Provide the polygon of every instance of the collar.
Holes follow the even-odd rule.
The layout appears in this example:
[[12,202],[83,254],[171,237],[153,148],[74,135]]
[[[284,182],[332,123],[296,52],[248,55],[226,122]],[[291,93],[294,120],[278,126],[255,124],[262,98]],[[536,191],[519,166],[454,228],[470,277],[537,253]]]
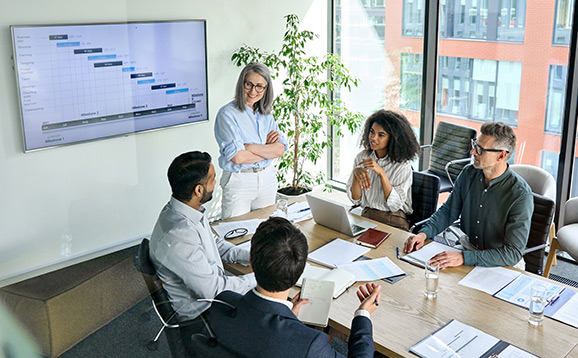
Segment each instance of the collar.
[[371,150],[370,154],[370,158],[374,159],[376,162],[381,163],[379,162],[384,162],[388,160],[389,160],[389,156],[387,154],[382,158],[378,158],[376,154],[375,150]]
[[256,296],[265,300],[277,303],[282,304],[286,306],[291,310],[293,307],[293,303],[287,300],[282,300],[267,296],[262,294],[255,288],[253,288],[252,291]]
[[496,185],[505,180],[512,175],[512,171],[510,168],[509,164],[507,164],[507,167],[505,171],[500,176],[496,178],[491,181],[488,187],[493,187],[491,186]]
[[203,221],[205,209],[202,205],[199,211],[189,206],[175,198],[171,196],[169,204],[173,209],[181,214],[187,218],[194,223],[199,223]]

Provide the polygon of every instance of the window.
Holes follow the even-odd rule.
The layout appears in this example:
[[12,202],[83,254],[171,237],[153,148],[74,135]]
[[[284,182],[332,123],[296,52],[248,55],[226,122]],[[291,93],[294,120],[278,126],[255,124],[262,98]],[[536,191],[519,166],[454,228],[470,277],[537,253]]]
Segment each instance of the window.
[[[474,39],[490,41],[517,42],[524,42],[524,37],[526,10],[526,0],[441,0],[440,5],[441,10],[440,17],[440,39]],[[423,9],[424,0],[404,0],[404,13],[403,34],[406,36],[423,37],[423,23],[416,22],[420,17],[414,15]]]
[[564,45],[569,45],[570,43],[572,21],[574,4],[574,0],[556,0],[556,8],[554,24],[553,37],[553,44]]
[[567,66],[551,65],[550,69],[548,87],[548,94],[546,110],[546,114],[545,131],[560,134],[562,125],[562,120],[564,112],[564,107],[566,87],[567,71]]
[[401,56],[401,71],[400,82],[401,86],[400,91],[400,108],[419,111],[421,107],[422,77],[422,54],[411,54],[403,53]]

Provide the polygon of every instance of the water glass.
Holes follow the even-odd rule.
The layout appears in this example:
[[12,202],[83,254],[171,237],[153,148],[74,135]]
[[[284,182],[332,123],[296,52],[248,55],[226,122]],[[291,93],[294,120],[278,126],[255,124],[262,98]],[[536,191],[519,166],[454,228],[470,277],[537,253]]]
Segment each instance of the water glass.
[[277,215],[279,215],[282,217],[287,219],[288,217],[288,201],[284,199],[279,199],[276,205],[277,213]]
[[437,297],[439,280],[439,270],[440,270],[438,262],[432,262],[428,261],[425,265],[425,288],[424,295],[429,299],[433,299]]
[[546,287],[541,284],[536,284],[531,286],[531,299],[529,309],[529,323],[535,326],[541,326],[543,322],[544,317],[544,313],[545,307],[547,303],[546,298]]

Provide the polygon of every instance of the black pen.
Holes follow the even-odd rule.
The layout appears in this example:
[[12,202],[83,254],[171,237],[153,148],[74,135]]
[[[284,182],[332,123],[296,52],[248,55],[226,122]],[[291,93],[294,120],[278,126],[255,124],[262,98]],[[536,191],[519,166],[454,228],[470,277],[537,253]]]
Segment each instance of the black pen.
[[399,249],[400,248],[396,247],[396,253],[397,259],[400,259],[400,254]]

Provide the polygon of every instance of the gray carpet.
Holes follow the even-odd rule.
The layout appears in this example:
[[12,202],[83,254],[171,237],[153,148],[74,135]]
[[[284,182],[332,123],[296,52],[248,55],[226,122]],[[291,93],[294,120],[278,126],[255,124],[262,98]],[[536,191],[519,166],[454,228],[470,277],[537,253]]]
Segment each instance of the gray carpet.
[[[171,357],[169,348],[164,334],[160,336],[157,351],[151,351],[147,347],[158,331],[161,326],[155,314],[151,309],[151,300],[147,298],[139,303],[116,319],[75,346],[60,357],[67,358],[76,358],[125,357],[146,358]],[[559,259],[557,265],[552,267],[552,278],[560,277],[574,282],[578,281],[578,266],[575,262]],[[335,339],[331,342],[335,349],[344,354],[348,351],[346,343],[337,339]],[[564,282],[571,285],[571,282]]]

